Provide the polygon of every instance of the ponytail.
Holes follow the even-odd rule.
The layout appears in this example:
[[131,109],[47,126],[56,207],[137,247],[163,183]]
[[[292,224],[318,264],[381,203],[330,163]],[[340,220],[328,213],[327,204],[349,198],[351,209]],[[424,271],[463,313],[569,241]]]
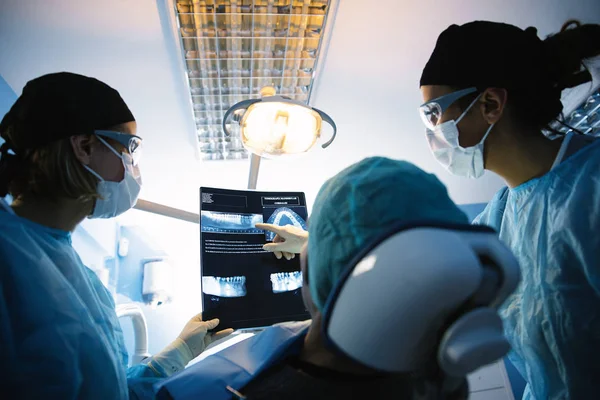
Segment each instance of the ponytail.
[[[560,122],[563,109],[561,98],[561,92],[565,89],[578,86],[592,80],[590,72],[586,70],[583,64],[583,60],[600,55],[600,25],[583,24],[575,20],[568,20],[558,33],[548,36],[545,40],[541,41],[543,57],[541,67],[545,71],[540,71],[545,77],[543,85],[532,87],[534,89],[524,93],[512,92],[508,102],[512,107],[516,119],[525,127],[534,131],[543,130],[560,133],[552,126],[555,120]],[[524,31],[533,37],[537,37],[537,30],[533,27],[529,27]]]
[[569,20],[562,27],[560,32],[549,36],[543,41],[550,63],[553,79],[557,89],[561,90],[574,87],[584,83],[589,82],[592,78],[590,72],[583,67],[582,60],[600,55],[600,25],[590,24],[582,24],[576,20]]

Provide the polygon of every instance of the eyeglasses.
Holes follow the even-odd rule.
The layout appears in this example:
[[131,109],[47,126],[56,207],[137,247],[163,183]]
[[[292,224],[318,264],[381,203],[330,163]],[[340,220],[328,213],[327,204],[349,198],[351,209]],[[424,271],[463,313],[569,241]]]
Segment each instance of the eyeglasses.
[[469,94],[476,92],[478,88],[472,87],[473,88],[464,89],[444,95],[425,103],[419,107],[419,113],[423,122],[428,130],[432,130],[439,122],[444,112],[455,102],[459,99]]
[[96,130],[95,133],[96,135],[111,139],[117,142],[123,146],[128,152],[132,157],[135,166],[138,162],[141,156],[142,144],[142,138],[138,136],[123,133],[114,131]]

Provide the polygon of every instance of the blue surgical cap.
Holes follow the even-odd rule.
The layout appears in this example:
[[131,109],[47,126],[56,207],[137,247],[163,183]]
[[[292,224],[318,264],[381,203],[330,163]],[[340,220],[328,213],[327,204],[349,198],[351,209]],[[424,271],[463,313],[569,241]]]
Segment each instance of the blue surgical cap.
[[433,175],[425,172],[411,163],[380,157],[371,157],[363,160],[347,168],[326,182],[320,190],[315,201],[309,224],[308,265],[308,281],[313,302],[318,309],[322,310],[333,287],[349,263],[365,245],[396,224],[423,221],[435,221],[449,223],[469,223],[468,218],[451,200],[444,185]]

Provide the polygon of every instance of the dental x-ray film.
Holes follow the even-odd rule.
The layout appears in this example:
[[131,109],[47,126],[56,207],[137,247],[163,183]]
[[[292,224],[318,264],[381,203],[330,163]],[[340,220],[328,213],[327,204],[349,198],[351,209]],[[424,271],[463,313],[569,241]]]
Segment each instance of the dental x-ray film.
[[292,225],[306,230],[307,211],[304,193],[294,192],[276,193],[270,192],[240,191],[201,187],[200,191],[201,237],[201,281],[204,318],[219,318],[221,322],[217,329],[231,328],[240,329],[263,327],[286,321],[304,320],[310,318],[301,296],[302,277],[298,256],[292,260],[278,259],[272,253],[262,250],[264,244],[274,240],[274,233],[257,229],[255,225],[263,222],[281,226]]

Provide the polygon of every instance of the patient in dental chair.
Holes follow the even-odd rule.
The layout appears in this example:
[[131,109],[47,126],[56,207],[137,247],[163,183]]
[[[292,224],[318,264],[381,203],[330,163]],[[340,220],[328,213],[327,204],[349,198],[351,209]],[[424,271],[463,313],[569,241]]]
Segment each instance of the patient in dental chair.
[[[468,224],[467,218],[449,198],[445,187],[435,176],[424,172],[412,164],[374,156],[349,167],[325,183],[316,198],[309,224],[309,239],[300,256],[304,283],[302,289],[304,302],[312,317],[309,321],[276,325],[250,339],[230,347],[192,366],[159,387],[158,397],[163,399],[198,398],[214,399],[223,398],[272,399],[372,399],[381,398],[424,399],[439,398],[432,382],[415,374],[394,375],[378,372],[347,357],[328,346],[322,330],[323,312],[333,288],[350,262],[354,259],[365,245],[400,222],[435,221],[451,224]],[[363,326],[360,315],[356,315],[355,334],[362,335],[365,331],[386,329],[386,326]],[[459,385],[454,394],[445,398],[467,398],[467,385]],[[381,304],[381,307],[393,307],[393,304]],[[398,340],[402,340],[402,333],[398,331]]]

